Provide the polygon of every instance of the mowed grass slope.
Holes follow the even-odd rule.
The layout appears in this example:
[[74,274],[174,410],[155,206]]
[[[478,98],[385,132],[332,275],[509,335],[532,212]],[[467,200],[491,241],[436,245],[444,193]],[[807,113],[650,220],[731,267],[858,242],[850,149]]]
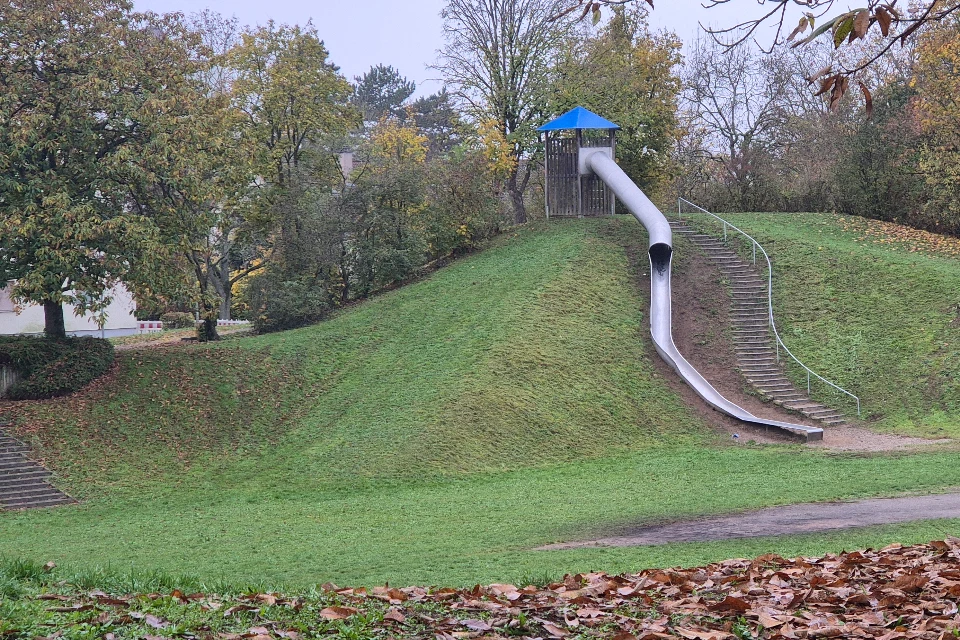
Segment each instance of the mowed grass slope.
[[329,580],[343,584],[408,583],[460,584],[550,576],[595,568],[618,571],[653,565],[692,564],[768,550],[795,553],[937,537],[958,531],[954,523],[915,525],[814,537],[626,549],[534,550],[538,545],[608,533],[638,523],[792,503],[933,490],[960,485],[960,471],[951,452],[904,455],[835,455],[794,445],[765,447],[732,443],[706,428],[658,376],[646,334],[646,302],[633,278],[622,245],[642,239],[642,229],[631,218],[534,225],[405,288],[375,298],[315,327],[261,337],[121,353],[117,372],[81,394],[48,402],[18,405],[15,428],[62,477],[62,485],[84,499],[82,505],[48,511],[0,514],[0,555],[58,562],[79,571],[161,570],[216,581],[301,585]]
[[[770,254],[774,264],[774,299],[777,322],[785,343],[803,362],[822,375],[861,396],[864,419],[872,428],[889,432],[932,437],[960,437],[960,239],[935,235],[888,223],[831,214],[739,214],[727,218],[758,239]],[[802,370],[792,369],[795,380],[805,387],[806,377]],[[815,385],[814,390],[830,401],[833,397]],[[848,410],[856,408],[840,399],[838,405]]]
[[16,416],[16,427],[61,474],[68,489],[93,498],[122,484],[134,487],[194,472],[205,478],[212,467],[256,476],[269,463],[272,477],[343,486],[375,479],[419,479],[534,466],[662,446],[664,442],[699,441],[705,433],[691,411],[657,379],[643,345],[644,307],[633,287],[625,256],[583,223],[527,229],[422,281],[344,311],[331,320],[309,328],[259,337],[228,340],[219,345],[120,351],[117,374],[74,397],[34,404],[6,405]]

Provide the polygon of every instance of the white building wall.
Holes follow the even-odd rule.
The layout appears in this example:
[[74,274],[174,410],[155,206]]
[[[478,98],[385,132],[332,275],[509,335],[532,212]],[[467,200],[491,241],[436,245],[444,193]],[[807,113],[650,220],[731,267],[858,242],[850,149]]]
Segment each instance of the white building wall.
[[[10,291],[8,287],[0,291],[0,335],[29,334],[41,334],[44,328],[44,313],[42,305],[31,304],[23,306],[18,310],[10,299]],[[134,315],[135,303],[132,295],[123,284],[111,288],[112,301],[106,310],[107,317],[102,334],[105,338],[137,333],[137,323]],[[65,327],[68,334],[101,336],[101,331],[94,316],[87,314],[77,317],[73,305],[64,304]]]

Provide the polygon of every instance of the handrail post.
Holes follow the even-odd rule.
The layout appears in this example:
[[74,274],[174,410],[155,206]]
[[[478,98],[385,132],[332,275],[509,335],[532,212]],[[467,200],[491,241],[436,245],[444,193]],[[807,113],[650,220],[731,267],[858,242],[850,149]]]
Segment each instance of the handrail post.
[[756,244],[755,240],[752,244],[752,249],[753,257],[752,261],[754,266],[756,266]]
[[811,382],[810,373],[808,369],[807,374],[807,384],[808,398],[811,394]]

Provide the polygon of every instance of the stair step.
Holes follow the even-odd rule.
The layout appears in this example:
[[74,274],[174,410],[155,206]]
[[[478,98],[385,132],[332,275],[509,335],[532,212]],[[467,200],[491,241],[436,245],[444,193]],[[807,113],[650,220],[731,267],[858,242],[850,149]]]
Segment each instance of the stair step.
[[13,459],[1,462],[0,463],[0,473],[20,467],[27,466],[36,465],[36,463],[21,455],[19,459]]
[[46,484],[42,485],[28,485],[18,489],[0,492],[0,503],[8,503],[13,499],[29,497],[39,498],[40,497],[52,497],[62,495],[59,491],[50,485]]
[[789,408],[795,410],[802,411],[824,406],[817,403],[813,403],[808,400],[804,399],[799,400],[789,401],[784,401],[783,404],[785,405],[790,404]]
[[6,489],[10,487],[18,486],[26,482],[46,479],[51,475],[48,470],[41,468],[37,468],[30,472],[25,472],[16,476],[7,476],[0,473],[0,495]]
[[836,426],[847,423],[845,419],[823,419],[819,420],[825,425],[832,426]]
[[823,408],[807,411],[804,412],[813,417],[820,417],[827,418],[840,417],[842,414],[837,411],[829,408],[821,406]]
[[53,496],[46,498],[32,498],[19,499],[1,504],[5,510],[17,510],[37,508],[42,508],[66,505],[67,504],[74,504],[76,501],[61,493],[59,496]]
[[0,445],[0,454],[5,453],[25,453],[29,451],[29,447],[21,444],[15,445]]
[[18,478],[24,475],[34,474],[38,472],[44,472],[50,476],[50,472],[40,465],[31,464],[11,469],[0,471],[0,478],[7,480]]

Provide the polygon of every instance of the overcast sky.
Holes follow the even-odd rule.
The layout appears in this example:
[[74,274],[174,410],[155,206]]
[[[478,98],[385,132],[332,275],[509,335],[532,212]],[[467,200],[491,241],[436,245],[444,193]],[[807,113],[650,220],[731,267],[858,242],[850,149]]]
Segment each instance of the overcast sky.
[[[304,24],[311,19],[330,52],[332,62],[340,66],[345,76],[350,79],[365,72],[373,65],[380,63],[392,65],[418,85],[418,95],[428,94],[438,89],[437,73],[426,67],[436,60],[436,52],[442,45],[442,23],[439,16],[444,0],[248,0],[134,0],[136,9],[163,12],[179,11],[189,13],[209,8],[227,16],[235,15],[242,24],[262,24],[270,19],[287,24]],[[746,0],[735,4],[737,8],[719,7],[708,10],[702,8],[699,0],[660,0],[649,21],[655,29],[667,28],[686,41],[694,37],[698,29],[698,22],[727,26],[734,24],[745,7],[757,11],[756,3]]]

